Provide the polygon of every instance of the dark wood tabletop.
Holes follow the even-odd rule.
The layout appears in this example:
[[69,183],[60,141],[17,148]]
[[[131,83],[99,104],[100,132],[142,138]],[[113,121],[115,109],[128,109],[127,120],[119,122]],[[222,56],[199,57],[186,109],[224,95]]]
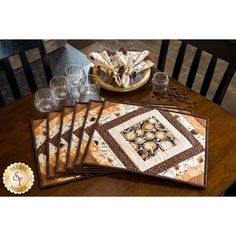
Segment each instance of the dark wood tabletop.
[[[127,101],[132,101],[137,102],[142,101],[153,104],[169,104],[178,105],[182,108],[193,109],[194,114],[209,118],[208,157],[208,175],[207,188],[202,189],[184,184],[132,173],[111,173],[74,182],[43,190],[39,188],[38,176],[36,168],[30,124],[30,119],[37,119],[45,117],[45,114],[39,112],[35,109],[33,95],[29,95],[11,104],[4,108],[0,108],[0,175],[3,175],[4,170],[11,164],[17,162],[23,162],[31,167],[35,175],[35,182],[31,190],[23,195],[26,196],[204,196],[215,196],[222,195],[225,191],[236,179],[236,118],[231,114],[222,108],[176,81],[171,79],[170,85],[184,92],[186,91],[191,100],[199,105],[192,108],[185,104],[174,99],[171,102],[164,99],[158,100],[152,93],[152,88],[150,80],[146,85],[135,91],[123,94],[110,92],[102,90],[101,95],[106,98]],[[83,62],[86,70],[90,67],[86,59],[85,55],[67,45],[66,47],[54,53],[50,57],[53,68],[53,74],[58,74],[62,73],[65,66],[75,60]],[[14,196],[4,186],[2,181],[0,181],[0,196]],[[35,69],[37,72],[37,63],[35,63]]]

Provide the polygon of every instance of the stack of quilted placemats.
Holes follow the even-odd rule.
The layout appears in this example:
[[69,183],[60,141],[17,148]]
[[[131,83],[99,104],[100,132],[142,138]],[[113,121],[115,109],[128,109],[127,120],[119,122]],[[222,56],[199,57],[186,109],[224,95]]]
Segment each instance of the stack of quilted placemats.
[[208,123],[207,119],[193,115],[191,111],[187,110],[180,110],[177,106],[169,105],[153,105],[141,103],[133,104],[110,101],[100,102],[92,101],[88,104],[84,103],[78,103],[73,107],[64,107],[61,112],[50,112],[45,119],[35,120],[32,121],[32,130],[35,147],[35,153],[41,188],[53,186],[114,171],[134,172],[155,177],[166,178],[202,187],[206,187],[207,145],[207,130]]

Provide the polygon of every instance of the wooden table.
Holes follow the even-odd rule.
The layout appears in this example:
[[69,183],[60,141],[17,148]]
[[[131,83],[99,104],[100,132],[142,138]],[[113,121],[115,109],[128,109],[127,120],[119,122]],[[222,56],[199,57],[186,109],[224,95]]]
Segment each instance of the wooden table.
[[[2,175],[6,167],[15,162],[22,162],[28,165],[33,169],[35,176],[35,182],[31,190],[24,195],[45,196],[89,196],[93,195],[98,196],[113,195],[118,196],[148,196],[146,195],[183,196],[222,195],[227,188],[236,180],[236,118],[231,114],[220,107],[174,80],[171,80],[171,86],[174,86],[183,91],[187,91],[191,100],[199,103],[199,106],[194,107],[194,113],[209,118],[209,146],[208,169],[208,186],[205,190],[183,184],[161,179],[154,178],[131,173],[112,173],[83,180],[44,190],[39,189],[38,178],[34,155],[32,138],[30,128],[30,119],[40,118],[46,116],[38,112],[34,107],[32,95],[27,96],[7,107],[0,109],[0,175]],[[164,100],[158,100],[152,96],[152,88],[150,80],[145,86],[133,92],[125,94],[116,94],[102,91],[102,96],[113,99],[139,101],[144,101],[155,104],[162,103],[171,103]],[[12,195],[3,185],[2,181],[0,181],[0,196]],[[181,108],[189,108],[186,104],[179,103],[175,99],[172,104],[179,104]]]

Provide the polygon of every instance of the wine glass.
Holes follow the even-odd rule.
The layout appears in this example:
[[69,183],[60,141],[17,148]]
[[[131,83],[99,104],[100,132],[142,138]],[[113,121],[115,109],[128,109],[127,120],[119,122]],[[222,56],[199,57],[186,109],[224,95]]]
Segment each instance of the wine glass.
[[79,88],[81,84],[85,82],[86,75],[84,70],[82,66],[78,65],[69,65],[69,66],[65,68],[65,74],[71,87],[70,95],[71,99],[75,101],[79,101],[79,96],[80,96],[79,92]]
[[89,100],[93,100],[100,101],[101,99],[100,94],[99,96],[100,90],[100,86],[98,82],[98,78],[95,76],[91,74],[88,74],[86,77],[85,81],[81,85],[79,88],[80,96],[80,102],[89,102]]

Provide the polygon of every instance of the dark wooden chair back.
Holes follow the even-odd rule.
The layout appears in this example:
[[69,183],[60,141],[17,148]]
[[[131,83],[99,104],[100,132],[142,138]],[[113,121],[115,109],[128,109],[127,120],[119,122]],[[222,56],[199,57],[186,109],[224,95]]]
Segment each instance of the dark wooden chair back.
[[[0,40],[0,69],[4,71],[8,80],[9,85],[15,99],[16,100],[21,98],[21,94],[14,72],[9,61],[9,57],[14,55],[19,54],[21,60],[22,66],[29,88],[31,92],[35,92],[37,89],[37,87],[33,73],[25,52],[31,49],[38,48],[40,53],[45,74],[48,84],[52,77],[51,70],[46,52],[42,40]],[[0,91],[0,107],[6,105]]]
[[[236,69],[236,46],[235,42],[226,41],[222,40],[182,40],[182,42],[178,52],[175,64],[173,69],[172,78],[178,80],[183,62],[186,50],[187,45],[189,44],[197,48],[197,49],[192,62],[187,79],[186,84],[187,87],[192,88],[197,72],[201,58],[202,52],[205,51],[211,54],[212,56],[209,64],[201,87],[200,94],[206,96],[213,77],[217,62],[218,58],[221,58],[229,63],[227,68],[220,82],[213,98],[213,102],[214,102],[220,105],[223,99],[229,85],[232,79]],[[168,50],[170,40],[163,40],[162,42],[157,68],[161,71],[165,71],[165,66]]]

